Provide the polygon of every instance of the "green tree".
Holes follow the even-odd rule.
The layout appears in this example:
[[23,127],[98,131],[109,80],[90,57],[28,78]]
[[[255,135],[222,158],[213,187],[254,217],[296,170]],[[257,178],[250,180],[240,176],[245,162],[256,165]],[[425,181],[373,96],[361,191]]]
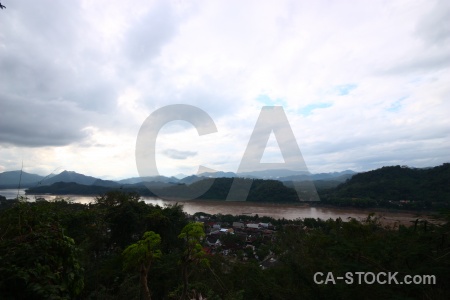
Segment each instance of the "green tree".
[[116,190],[108,192],[101,196],[96,198],[95,200],[98,205],[106,207],[112,207],[120,205],[125,203],[132,202],[138,202],[140,199],[140,195],[134,192],[126,193]]
[[202,247],[201,242],[205,235],[203,224],[198,222],[193,222],[187,224],[182,230],[178,237],[185,241],[185,251],[183,252],[181,261],[182,265],[183,293],[182,294],[181,299],[186,299],[188,291],[189,282],[188,281],[190,276],[192,272],[191,266],[194,265],[204,264],[208,264],[208,260],[205,258],[206,254]]
[[151,210],[151,206],[146,205],[144,201],[140,201],[140,196],[135,193],[127,193],[120,191],[111,191],[100,197],[96,198],[96,207],[104,212],[104,217],[110,229],[110,246],[122,250],[127,246],[137,241],[146,231],[150,230],[157,231],[146,227],[146,216]]
[[124,269],[139,269],[141,287],[143,290],[145,299],[150,300],[151,296],[150,290],[148,286],[148,273],[152,263],[153,262],[161,257],[162,253],[158,248],[161,242],[160,235],[152,231],[145,232],[142,240],[140,240],[136,243],[129,246],[123,251],[124,263]]

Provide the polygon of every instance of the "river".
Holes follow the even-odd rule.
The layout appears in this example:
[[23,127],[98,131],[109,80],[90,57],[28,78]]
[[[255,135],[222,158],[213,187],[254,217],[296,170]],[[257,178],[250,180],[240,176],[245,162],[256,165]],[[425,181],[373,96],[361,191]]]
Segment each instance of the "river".
[[[339,217],[345,221],[351,218],[355,218],[359,220],[367,218],[368,214],[374,212],[381,217],[384,224],[392,225],[396,223],[407,225],[418,218],[425,219],[431,219],[428,213],[379,210],[364,210],[349,208],[344,209],[342,208],[313,206],[305,204],[280,204],[241,202],[215,201],[185,201],[179,203],[183,205],[184,211],[189,214],[193,214],[197,212],[204,212],[210,214],[252,215],[267,216],[275,218],[295,219],[300,218],[306,218],[335,219]],[[29,201],[35,201],[36,198],[41,197],[51,201],[57,198],[62,198],[75,203],[89,204],[95,201],[95,197],[91,196],[67,195],[60,196],[48,195],[26,195]],[[163,206],[173,204],[176,202],[149,197],[141,197],[146,203]],[[18,189],[7,189],[5,190],[0,190],[0,195],[4,196],[8,199],[17,197]],[[23,189],[19,191],[19,195],[26,196]]]

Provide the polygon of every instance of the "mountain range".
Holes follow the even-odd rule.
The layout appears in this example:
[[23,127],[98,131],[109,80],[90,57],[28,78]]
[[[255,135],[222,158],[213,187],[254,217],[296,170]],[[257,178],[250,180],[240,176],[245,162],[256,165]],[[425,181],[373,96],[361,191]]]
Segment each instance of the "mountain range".
[[[304,179],[311,179],[322,203],[340,206],[400,208],[405,209],[450,209],[450,162],[442,165],[430,168],[410,168],[406,166],[391,166],[360,173],[349,171],[314,174],[293,174],[288,171],[276,170],[273,175],[289,175],[275,179],[266,179],[254,178],[256,174],[248,174],[245,178],[233,173],[206,173],[188,176],[181,179],[161,176],[141,178],[137,177],[118,181],[110,181],[88,176],[71,171],[64,171],[59,174],[45,177],[18,171],[0,173],[0,188],[17,188],[16,180],[21,180],[21,187],[29,186],[27,193],[41,195],[45,194],[64,195],[99,195],[109,191],[120,189],[124,192],[136,192],[142,196],[159,197],[176,200],[181,195],[195,195],[206,188],[211,187],[197,199],[225,200],[233,184],[237,183],[236,190],[244,190],[247,183],[251,182],[250,192],[248,196],[249,201],[260,202],[295,202],[297,198],[294,187],[305,185],[308,189],[312,184]],[[305,190],[299,197],[303,201],[314,201],[314,190]],[[271,176],[270,172],[265,172],[264,176]],[[233,175],[238,176],[237,181]],[[194,199],[198,197],[187,197]]]
[[143,185],[144,182],[163,187],[180,184],[186,184],[188,185],[207,178],[230,178],[241,177],[253,179],[272,179],[284,182],[301,181],[311,180],[318,181],[329,181],[341,183],[353,176],[356,172],[349,170],[340,172],[313,174],[283,169],[271,170],[241,173],[237,174],[232,172],[214,172],[216,173],[207,172],[196,175],[191,175],[180,179],[176,177],[157,176],[145,177],[136,177],[115,181],[109,180],[105,180],[71,171],[65,170],[58,174],[52,174],[46,177],[21,171],[8,171],[0,173],[0,188],[17,188],[20,182],[20,187],[24,188],[51,185],[58,182],[72,182],[84,185],[92,185],[106,187],[118,187],[126,185]]

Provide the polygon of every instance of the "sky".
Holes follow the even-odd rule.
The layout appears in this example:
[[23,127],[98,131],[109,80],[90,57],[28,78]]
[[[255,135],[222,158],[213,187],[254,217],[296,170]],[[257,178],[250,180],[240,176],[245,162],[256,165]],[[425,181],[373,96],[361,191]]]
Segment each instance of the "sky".
[[[158,131],[155,146],[155,159],[160,175],[195,174],[199,165],[216,170],[233,172],[237,171],[263,106],[281,106],[284,110],[306,166],[313,173],[353,170],[359,172],[390,165],[407,165],[413,167],[437,166],[450,160],[450,0],[353,1],[278,1],[49,1],[1,0],[6,9],[0,10],[0,172],[21,169],[43,175],[64,170],[69,170],[106,179],[119,179],[138,176],[135,154],[139,129],[152,113],[169,105],[184,104],[200,108],[214,121],[217,131],[200,136],[193,125],[183,120],[169,122]],[[261,162],[285,162],[278,144],[284,137],[271,134]]]

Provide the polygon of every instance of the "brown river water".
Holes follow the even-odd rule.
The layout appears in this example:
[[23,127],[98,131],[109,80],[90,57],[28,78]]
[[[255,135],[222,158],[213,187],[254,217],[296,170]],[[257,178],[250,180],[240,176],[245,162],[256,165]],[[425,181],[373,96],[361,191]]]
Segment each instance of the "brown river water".
[[[283,218],[287,219],[308,218],[333,219],[340,218],[345,221],[351,218],[362,220],[366,218],[370,213],[374,213],[382,218],[380,220],[383,224],[392,226],[396,224],[411,225],[417,218],[421,219],[434,220],[430,212],[409,212],[378,209],[364,209],[344,208],[316,206],[305,204],[280,204],[222,201],[183,201],[178,204],[182,204],[185,212],[189,214],[193,214],[197,212],[204,212],[210,214],[252,215],[267,216],[279,219]],[[89,196],[67,195],[62,196],[44,195],[27,195],[29,201],[33,201],[38,197],[43,197],[50,201],[56,198],[62,198],[77,203],[89,204],[95,201],[95,197]],[[146,203],[163,206],[174,204],[177,202],[148,197],[141,197]],[[17,194],[17,190],[0,190],[0,195],[4,195],[8,198],[15,198]],[[19,194],[23,194],[22,190]]]

